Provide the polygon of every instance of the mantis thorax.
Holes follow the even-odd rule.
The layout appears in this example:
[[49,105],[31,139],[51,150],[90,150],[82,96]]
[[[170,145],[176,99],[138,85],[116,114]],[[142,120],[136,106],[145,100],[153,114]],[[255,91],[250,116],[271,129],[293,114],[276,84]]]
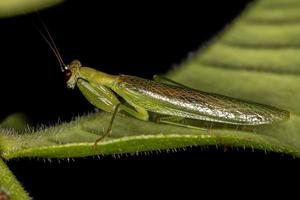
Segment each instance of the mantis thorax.
[[64,69],[66,79],[67,81],[67,86],[70,88],[74,89],[76,85],[78,79],[82,79],[90,83],[91,84],[101,85],[103,86],[112,87],[117,79],[118,77],[119,76],[112,75],[99,71],[96,70],[92,68],[87,67],[83,67],[80,62],[81,61],[75,60],[70,63],[70,64],[65,66],[65,71]]

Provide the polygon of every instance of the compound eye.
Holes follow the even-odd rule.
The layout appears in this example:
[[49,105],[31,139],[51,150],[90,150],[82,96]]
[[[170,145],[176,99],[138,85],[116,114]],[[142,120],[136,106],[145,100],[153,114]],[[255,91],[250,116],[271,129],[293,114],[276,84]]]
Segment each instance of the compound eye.
[[66,81],[67,81],[71,78],[72,74],[71,70],[67,69],[65,72],[64,76],[65,80]]

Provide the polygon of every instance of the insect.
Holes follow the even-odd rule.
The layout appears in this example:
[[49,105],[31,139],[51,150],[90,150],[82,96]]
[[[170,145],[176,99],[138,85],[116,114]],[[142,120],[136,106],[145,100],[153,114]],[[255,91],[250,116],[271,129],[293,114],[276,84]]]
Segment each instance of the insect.
[[102,110],[113,113],[109,124],[104,135],[95,141],[95,145],[109,134],[111,133],[114,120],[118,112],[123,111],[138,119],[146,121],[149,120],[149,112],[158,114],[156,121],[162,123],[188,127],[193,127],[184,123],[184,119],[190,119],[208,122],[242,126],[252,126],[275,123],[285,120],[289,118],[289,112],[275,107],[229,97],[218,94],[199,91],[191,89],[173,81],[163,77],[155,76],[153,81],[133,76],[123,75],[112,75],[84,66],[77,60],[75,60],[69,64],[65,64],[48,31],[49,40],[43,35],[42,35],[56,56],[65,75],[68,87],[73,89],[77,86],[88,101],[96,107]]

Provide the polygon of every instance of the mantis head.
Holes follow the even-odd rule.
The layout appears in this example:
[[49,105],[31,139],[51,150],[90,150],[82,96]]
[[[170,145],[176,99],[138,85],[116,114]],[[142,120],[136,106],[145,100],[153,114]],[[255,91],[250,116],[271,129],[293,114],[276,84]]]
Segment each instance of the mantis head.
[[69,64],[64,66],[63,70],[67,84],[68,87],[74,89],[76,85],[77,80],[79,76],[79,71],[82,65],[81,65],[80,61],[76,60],[74,60]]
[[82,65],[81,65],[80,61],[76,60],[72,61],[71,63],[67,65],[65,64],[61,55],[48,29],[45,24],[41,21],[46,34],[45,34],[36,27],[40,34],[48,45],[54,54],[61,68],[61,70],[64,74],[66,82],[68,87],[74,89],[76,85],[77,80],[79,76],[79,72]]

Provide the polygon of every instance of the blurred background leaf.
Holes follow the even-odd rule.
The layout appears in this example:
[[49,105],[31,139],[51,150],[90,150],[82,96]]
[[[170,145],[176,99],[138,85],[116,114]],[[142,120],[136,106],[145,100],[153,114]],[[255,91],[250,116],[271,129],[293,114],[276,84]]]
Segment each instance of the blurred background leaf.
[[55,5],[59,3],[63,2],[63,0],[1,0],[0,3],[0,17],[10,17],[23,14],[27,14],[31,12],[35,12],[39,10],[47,8]]
[[19,132],[23,132],[29,125],[30,124],[28,119],[26,115],[23,113],[15,113],[13,114],[12,114],[7,117],[0,123],[0,127],[3,128],[8,128],[6,129],[12,128],[17,131]]

